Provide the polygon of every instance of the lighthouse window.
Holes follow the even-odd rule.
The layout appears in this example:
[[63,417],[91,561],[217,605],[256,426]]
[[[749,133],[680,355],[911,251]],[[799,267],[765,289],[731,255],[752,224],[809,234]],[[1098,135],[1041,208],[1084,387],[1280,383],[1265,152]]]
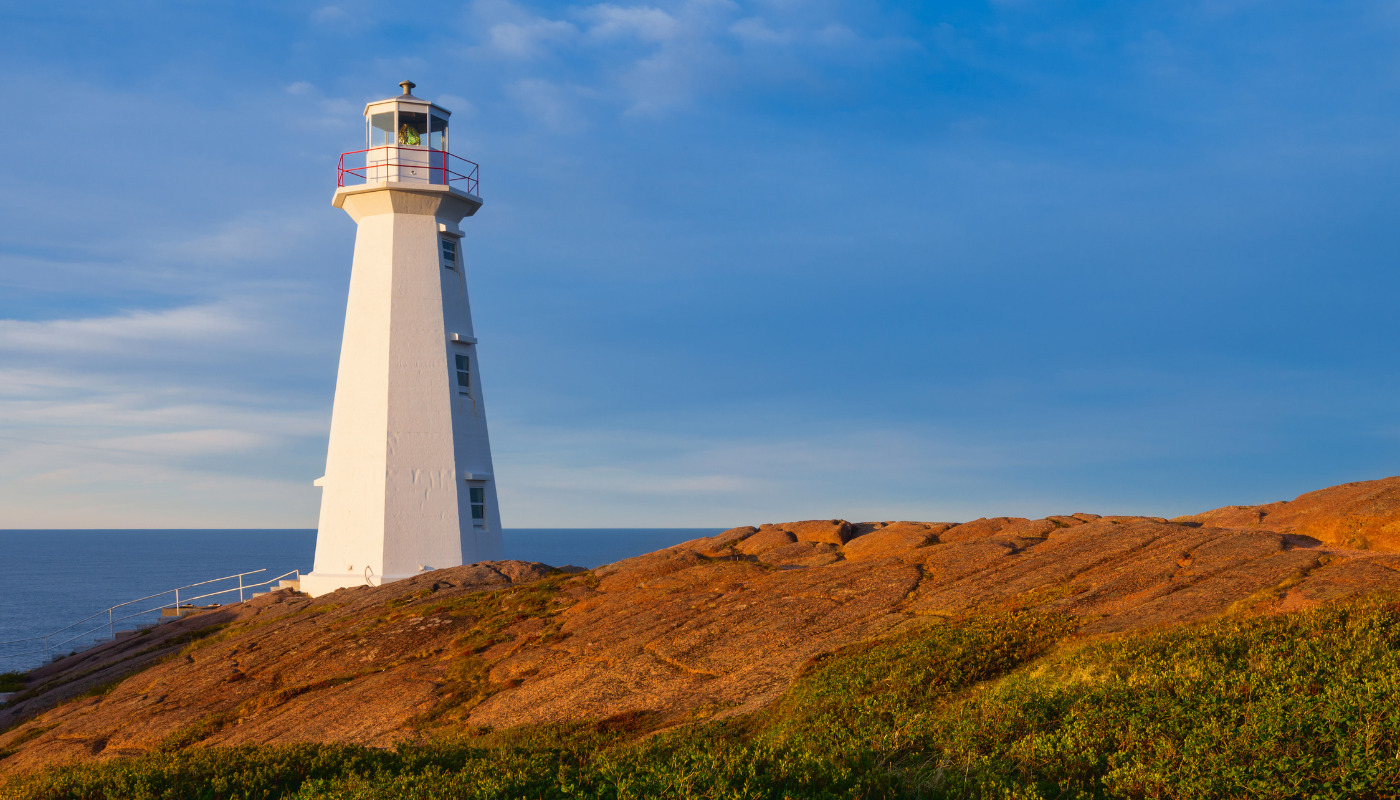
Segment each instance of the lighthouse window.
[[447,120],[434,114],[430,119],[430,127],[429,146],[433,149],[444,151],[448,150],[447,143]]
[[460,395],[470,395],[470,379],[469,356],[461,354],[454,354],[455,360],[457,380]]
[[455,268],[456,262],[456,241],[445,237],[441,239],[441,252],[444,265],[450,268]]
[[371,115],[370,147],[386,146],[394,144],[394,116],[393,112],[375,114]]
[[479,525],[483,525],[485,518],[485,505],[484,488],[480,487],[469,487],[470,502],[471,508],[471,515],[474,522]]
[[423,138],[427,133],[427,114],[416,112],[399,111],[399,126],[397,138],[398,144],[402,146],[420,146],[424,143]]

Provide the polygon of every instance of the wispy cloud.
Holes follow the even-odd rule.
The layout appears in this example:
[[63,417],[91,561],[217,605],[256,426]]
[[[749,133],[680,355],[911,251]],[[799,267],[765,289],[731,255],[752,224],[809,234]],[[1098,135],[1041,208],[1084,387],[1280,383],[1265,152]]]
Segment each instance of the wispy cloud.
[[488,44],[495,52],[514,58],[535,58],[544,54],[550,45],[571,39],[578,30],[569,22],[558,20],[535,19],[524,23],[503,22],[490,26],[488,33]]
[[[326,431],[328,396],[305,396],[291,388],[267,384],[259,375],[271,367],[284,372],[302,356],[270,346],[291,329],[259,302],[236,298],[220,302],[84,318],[48,320],[0,320],[0,526],[282,525],[300,513],[300,524],[311,524],[315,498],[309,484]],[[233,495],[218,496],[212,475],[225,477],[225,492],[256,490],[280,498],[274,503],[240,508]],[[200,521],[191,498],[207,503],[212,516]]]
[[581,8],[577,13],[580,19],[586,21],[588,35],[599,39],[632,38],[650,42],[664,42],[675,38],[682,33],[682,23],[669,13],[659,8],[648,6],[621,6],[607,3]]
[[[978,486],[985,475],[1058,459],[1066,463],[1109,456],[1106,451],[1095,455],[1087,441],[979,441],[953,432],[871,425],[837,433],[806,430],[744,436],[613,429],[542,429],[496,424],[497,439],[508,443],[497,452],[497,473],[512,505],[509,524],[526,527],[578,525],[568,520],[609,518],[621,525],[711,526],[826,516],[885,519],[897,512],[910,518],[935,520],[972,518],[995,493]],[[1037,499],[1001,500],[1003,514],[1034,508]]]
[[345,9],[339,6],[327,4],[318,8],[312,13],[311,17],[313,21],[319,24],[333,23],[341,21],[347,17],[347,13]]
[[535,78],[515,81],[506,88],[508,94],[527,115],[543,123],[549,128],[556,131],[576,131],[585,125],[585,117],[578,105],[584,94],[576,88],[559,85],[548,80]]
[[[471,29],[478,41],[471,53],[531,71],[510,83],[512,93],[531,116],[558,130],[559,113],[541,114],[539,96],[521,92],[520,87],[559,83],[550,73],[567,69],[571,81],[593,103],[619,107],[626,116],[655,116],[692,104],[701,96],[710,97],[770,84],[780,86],[797,79],[808,82],[809,62],[841,50],[843,59],[858,51],[888,50],[893,41],[906,48],[913,42],[910,38],[863,34],[835,7],[811,8],[764,4],[751,8],[729,0],[681,0],[657,5],[605,3],[576,6],[557,16],[504,0],[478,0],[470,6]],[[536,62],[568,54],[568,63],[541,73]],[[776,63],[774,50],[785,49]]]
[[793,41],[794,35],[790,32],[781,32],[773,30],[762,17],[747,17],[734,22],[729,29],[730,33],[746,43],[755,44],[785,44]]
[[575,39],[580,30],[573,23],[536,14],[508,0],[476,0],[467,8],[472,28],[485,32],[477,49],[492,56],[515,60],[532,60],[548,54],[552,48]]
[[191,430],[113,438],[94,442],[97,447],[160,456],[222,455],[265,448],[274,443],[272,437],[258,432],[223,428]]
[[74,352],[97,353],[125,350],[139,343],[208,341],[236,335],[246,329],[246,321],[224,303],[157,311],[138,310],[119,315],[87,319],[31,320],[0,320],[0,351],[23,352]]
[[[243,215],[220,225],[213,231],[157,243],[149,249],[150,256],[162,262],[182,265],[215,263],[222,264],[285,259],[308,250],[313,243],[310,233],[326,226],[328,215],[318,209],[307,210],[295,214],[273,213],[258,215]],[[352,116],[352,112],[335,114],[337,121]]]

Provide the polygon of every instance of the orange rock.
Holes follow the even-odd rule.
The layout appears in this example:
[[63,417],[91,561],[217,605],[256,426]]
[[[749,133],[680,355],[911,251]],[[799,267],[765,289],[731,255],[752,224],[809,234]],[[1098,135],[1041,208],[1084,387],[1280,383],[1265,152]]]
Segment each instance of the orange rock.
[[771,549],[759,556],[760,561],[775,565],[822,566],[841,560],[839,548],[834,544],[800,541],[795,542]]
[[[1400,556],[1326,545],[1301,531],[1346,531],[1382,543],[1400,500],[1400,478],[1314,492],[1288,504],[1224,509],[1171,523],[1156,518],[1081,514],[1036,520],[1003,517],[962,523],[811,521],[735,529],[570,577],[539,564],[501,561],[440,570],[380,587],[347,589],[314,600],[285,591],[183,618],[50,664],[33,673],[42,692],[0,709],[1,773],[150,752],[173,735],[197,729],[208,735],[198,746],[307,741],[385,745],[433,734],[439,726],[493,726],[603,718],[642,710],[678,722],[700,707],[760,708],[778,695],[814,655],[918,625],[923,618],[1011,607],[1074,614],[1083,633],[1101,634],[1178,624],[1224,614],[1280,613],[1368,592],[1400,590]],[[457,691],[477,693],[489,675],[489,696],[478,704],[456,705]],[[109,693],[83,694],[125,676]]]
[[[894,522],[847,541],[842,550],[847,560],[857,560],[903,556],[915,549],[937,542],[939,533],[954,527],[954,523],[940,523]],[[858,531],[862,526],[872,523],[863,523],[856,526]]]
[[724,556],[732,554],[735,545],[758,532],[758,528],[750,526],[742,526],[737,528],[733,528],[715,536],[690,541],[668,548],[673,550],[688,549],[706,556],[713,557],[725,550]]
[[774,528],[761,530],[739,543],[735,549],[744,555],[757,556],[770,550],[784,546],[797,541],[796,535],[787,531]]
[[850,523],[843,520],[810,520],[798,522],[787,523],[777,526],[794,534],[798,541],[833,544],[838,546],[843,544],[854,536],[855,532]]
[[983,538],[998,533],[1014,524],[1030,522],[1024,518],[996,517],[998,518],[982,518],[955,526],[939,535],[940,542],[953,543],[978,538]]
[[1206,525],[1299,534],[1342,547],[1400,553],[1400,476],[1383,479],[1343,484],[1304,494],[1293,500],[1254,506],[1230,506],[1176,519],[1182,522],[1196,522]]
[[[615,564],[601,567],[593,572],[601,578],[599,585],[609,591],[615,591],[633,587],[651,579],[658,578],[703,563],[705,559],[691,550],[678,550],[673,548],[659,551]],[[627,564],[628,568],[624,570],[618,564]]]

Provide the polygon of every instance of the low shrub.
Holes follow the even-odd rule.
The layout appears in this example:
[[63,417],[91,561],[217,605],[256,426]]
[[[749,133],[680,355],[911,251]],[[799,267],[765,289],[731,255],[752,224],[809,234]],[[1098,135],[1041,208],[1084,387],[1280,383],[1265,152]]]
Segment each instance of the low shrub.
[[24,689],[27,683],[26,677],[23,673],[15,672],[5,672],[0,674],[0,693],[9,693],[18,692]]

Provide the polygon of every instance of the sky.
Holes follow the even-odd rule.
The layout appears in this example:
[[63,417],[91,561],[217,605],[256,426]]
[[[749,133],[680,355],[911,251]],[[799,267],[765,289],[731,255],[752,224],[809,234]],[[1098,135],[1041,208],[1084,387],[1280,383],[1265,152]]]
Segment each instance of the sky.
[[398,94],[401,79],[452,111],[453,151],[481,164],[482,211],[466,222],[464,247],[505,527],[715,527],[812,518],[949,520],[1086,511],[1174,516],[1224,505],[1272,502],[1328,485],[1400,474],[1400,275],[1400,3],[1387,2],[843,2],[839,0],[652,0],[648,2],[83,2],[0,5],[0,373],[0,527],[315,527],[355,228],[331,203],[338,154],[364,147],[363,103]]

